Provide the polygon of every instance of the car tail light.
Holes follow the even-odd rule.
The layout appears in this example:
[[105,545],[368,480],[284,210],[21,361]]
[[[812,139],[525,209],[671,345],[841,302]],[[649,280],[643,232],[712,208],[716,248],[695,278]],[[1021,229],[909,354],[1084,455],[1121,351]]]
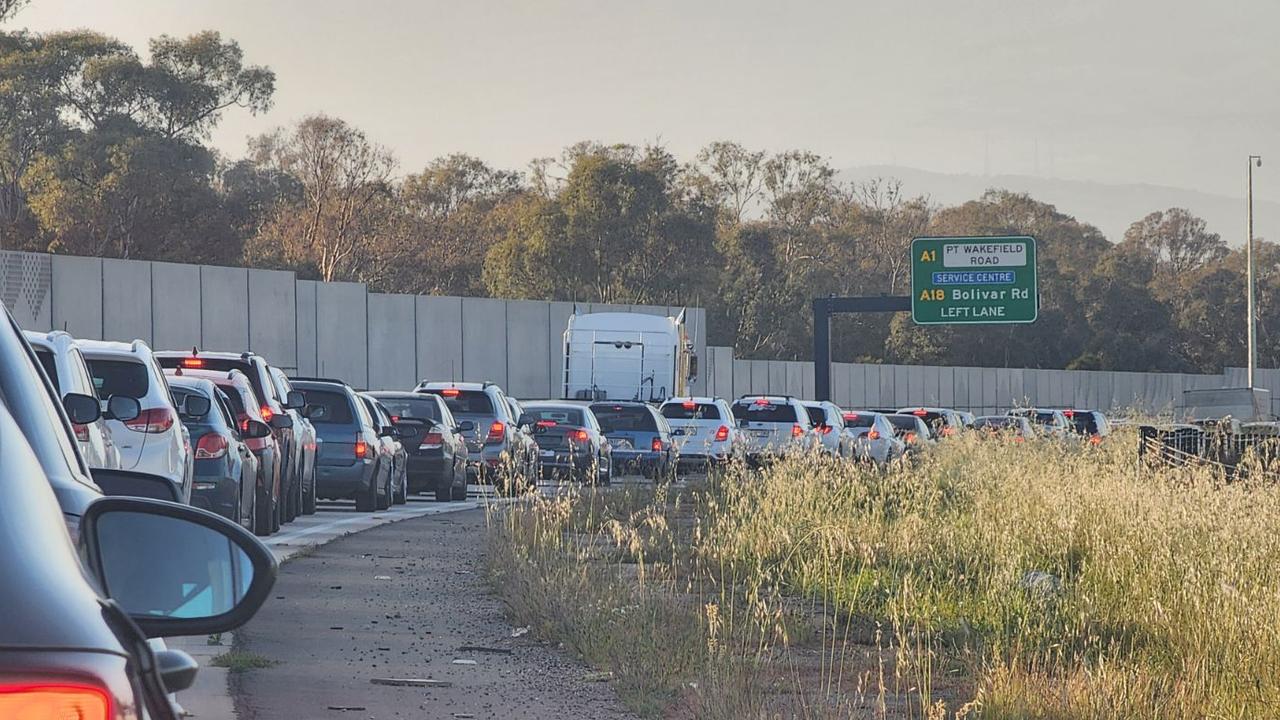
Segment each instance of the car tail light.
[[1074,416],[1075,412],[1074,410],[1064,410],[1063,412],[1064,416],[1068,418],[1072,418]]
[[222,457],[226,455],[229,446],[225,437],[217,433],[208,433],[200,437],[196,447],[195,456],[198,459],[213,459]]
[[663,449],[663,445],[662,441],[660,437],[656,437],[652,440],[651,447],[652,452],[661,452]]
[[136,418],[123,422],[128,429],[145,433],[161,433],[170,429],[174,423],[174,414],[169,408],[164,407],[143,410]]
[[501,443],[505,438],[505,426],[503,422],[499,421],[495,421],[489,426],[488,434],[486,438],[486,443]]
[[589,436],[586,430],[582,429],[575,429],[577,430],[570,431],[567,436],[571,442],[587,443],[589,440]]
[[824,435],[830,434],[833,428],[830,424],[824,424],[817,427],[818,432]]
[[878,440],[881,436],[877,430],[873,429],[867,433],[867,437],[871,440]]
[[443,443],[443,437],[442,433],[436,432],[427,432],[423,437],[419,446],[419,450],[424,450],[439,449]]
[[917,440],[917,436],[915,432],[907,432],[904,439],[908,443],[915,443]]
[[715,439],[718,442],[723,442],[728,440],[729,434],[729,429],[727,425],[722,425],[716,430]]
[[1096,434],[1090,436],[1089,442],[1094,445],[1098,445],[1101,444],[1102,440],[1101,436]]
[[941,435],[945,437],[951,436],[955,434],[955,429],[950,427],[946,427],[941,430]]
[[89,442],[89,437],[88,426],[84,424],[73,423],[72,426],[76,439],[80,442],[85,443]]
[[682,408],[689,411],[694,411],[697,407],[697,403],[692,401],[686,401],[682,403]]
[[103,688],[61,682],[57,683],[32,683],[17,685],[0,684],[0,718],[30,718],[34,720],[59,720],[63,718],[79,720],[110,720],[115,717],[110,696]]
[[793,437],[800,437],[804,433],[804,429],[799,425],[795,424],[792,429],[792,433],[791,433]]
[[363,459],[367,457],[368,453],[368,444],[361,438],[358,435],[354,445],[354,454],[357,459]]
[[263,421],[269,423],[274,415],[275,414],[272,410],[268,405],[264,404],[261,408],[260,411]]
[[457,398],[460,394],[460,390],[453,388],[447,388],[442,390],[440,394],[445,397],[452,398]]

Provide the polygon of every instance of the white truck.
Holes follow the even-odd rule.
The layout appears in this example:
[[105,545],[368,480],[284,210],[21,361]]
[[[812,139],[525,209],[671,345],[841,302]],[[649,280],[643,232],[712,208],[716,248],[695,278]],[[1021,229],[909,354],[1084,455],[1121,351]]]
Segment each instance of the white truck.
[[698,359],[685,328],[685,311],[675,317],[623,312],[611,312],[579,314],[574,310],[564,335],[564,362],[563,395],[564,399],[597,400],[629,400],[659,402],[671,397],[689,395],[689,384],[697,377]]

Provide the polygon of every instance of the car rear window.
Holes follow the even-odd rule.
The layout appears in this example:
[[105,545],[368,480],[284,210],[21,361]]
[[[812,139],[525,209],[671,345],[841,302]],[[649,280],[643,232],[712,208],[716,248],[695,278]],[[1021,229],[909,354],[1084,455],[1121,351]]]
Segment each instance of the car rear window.
[[441,420],[438,402],[428,398],[394,398],[378,396],[378,400],[382,405],[392,416],[393,422],[401,418],[406,418],[436,421]]
[[52,351],[44,348],[33,348],[38,360],[56,389],[61,393],[61,386],[58,377],[55,358]]
[[1019,418],[1009,417],[995,417],[993,418],[979,418],[974,422],[973,427],[978,428],[991,428],[996,429],[1021,428],[1021,423]]
[[114,360],[86,358],[94,384],[100,397],[105,398],[115,395],[137,398],[146,397],[149,387],[149,376],[146,365],[130,360]]
[[1043,425],[1051,425],[1055,424],[1056,414],[1052,412],[1037,412],[1033,418],[1031,418],[1033,422]]
[[318,417],[314,413],[310,419],[315,424],[351,425],[355,423],[349,399],[345,393],[334,391],[311,389],[300,389],[306,399],[307,404],[323,409],[323,414]]
[[452,414],[456,416],[460,415],[479,416],[493,416],[497,414],[490,398],[484,391],[466,390],[459,390],[453,388],[433,389],[426,391],[438,395],[444,399]]
[[894,414],[896,415],[885,415],[886,419],[898,430],[913,431],[917,430],[916,420],[914,416],[902,415]]
[[[248,360],[199,357],[200,364],[199,369],[222,371],[239,370],[247,377],[259,402],[266,402],[274,393],[267,392],[263,387],[256,367]],[[166,357],[160,357],[159,361],[162,367],[169,368],[182,367],[184,361],[190,358]]]
[[824,409],[820,407],[810,407],[806,406],[806,411],[812,425],[817,426],[825,425],[827,421],[826,418],[826,413]]
[[875,426],[874,425],[876,415],[869,413],[861,413],[847,412],[843,414],[846,427],[853,428],[867,428]]
[[1077,412],[1072,414],[1069,419],[1075,432],[1083,434],[1097,434],[1099,430],[1096,418],[1092,412],[1084,413]]
[[746,420],[756,422],[794,423],[799,419],[796,414],[795,408],[789,403],[776,404],[768,401],[756,400],[737,401],[732,408],[733,416],[739,420]]
[[685,420],[721,420],[719,407],[713,403],[679,402],[670,402],[662,406],[661,411],[662,415],[668,419]]
[[606,404],[593,404],[591,408],[601,428],[604,433],[633,431],[646,432],[657,432],[658,428],[656,420],[650,410],[645,407],[618,405]]
[[585,415],[582,409],[561,407],[526,407],[525,414],[531,417],[536,422],[551,422],[558,425],[585,426]]

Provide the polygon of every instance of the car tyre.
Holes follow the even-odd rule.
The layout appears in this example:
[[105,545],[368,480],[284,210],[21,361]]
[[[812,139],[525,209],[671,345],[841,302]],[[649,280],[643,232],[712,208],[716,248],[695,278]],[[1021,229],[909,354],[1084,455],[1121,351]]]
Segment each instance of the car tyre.
[[394,504],[399,505],[403,505],[407,504],[407,477],[402,477],[400,487],[394,496]]
[[382,492],[375,492],[375,510],[380,511],[389,509],[392,503],[392,483],[389,471],[386,478],[381,488]]
[[304,487],[304,492],[302,512],[303,515],[314,515],[317,511],[317,502],[315,480],[315,474],[313,469],[312,475],[311,490],[307,493]]
[[373,512],[376,508],[378,474],[375,468],[368,487],[356,493],[355,499],[356,509],[359,512]]
[[271,528],[272,524],[270,500],[269,493],[263,488],[258,487],[255,491],[255,497],[253,519],[253,530],[254,534],[262,537],[269,536],[272,532]]

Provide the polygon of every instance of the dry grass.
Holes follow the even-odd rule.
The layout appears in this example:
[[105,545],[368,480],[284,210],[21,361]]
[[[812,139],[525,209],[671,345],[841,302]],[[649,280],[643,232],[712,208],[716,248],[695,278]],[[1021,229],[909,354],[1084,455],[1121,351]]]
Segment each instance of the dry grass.
[[1046,442],[1020,445],[967,438],[947,444],[912,466],[881,472],[800,456],[758,472],[736,468],[682,493],[633,487],[525,501],[491,516],[491,574],[516,620],[566,644],[594,666],[612,672],[623,700],[647,716],[715,718],[953,717],[1074,719],[1095,718],[1280,718],[1280,489],[1263,484],[1230,484],[1192,470],[1159,475],[1138,467],[1131,438],[1118,437],[1101,449]]

